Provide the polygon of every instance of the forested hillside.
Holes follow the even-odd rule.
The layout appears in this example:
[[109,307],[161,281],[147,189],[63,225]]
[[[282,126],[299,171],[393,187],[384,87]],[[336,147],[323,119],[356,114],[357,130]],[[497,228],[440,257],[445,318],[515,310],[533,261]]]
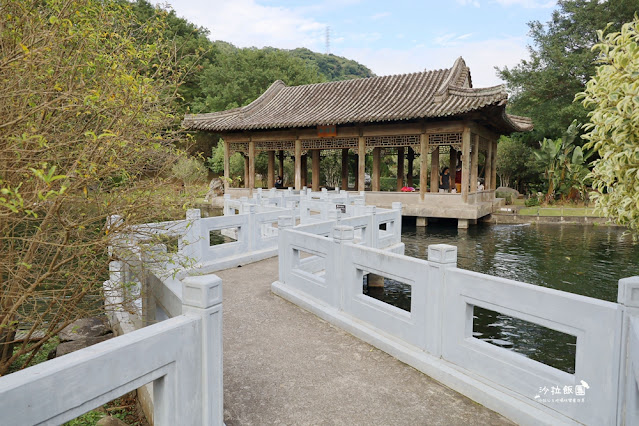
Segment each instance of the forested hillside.
[[238,48],[225,41],[210,41],[208,30],[177,16],[174,11],[155,7],[146,0],[137,0],[131,4],[139,20],[144,23],[158,14],[168,14],[165,36],[169,39],[176,40],[181,49],[179,53],[181,57],[180,66],[189,72],[187,80],[180,88],[181,100],[177,108],[181,112],[211,112],[244,106],[254,100],[276,80],[282,80],[288,85],[296,85],[374,76],[368,68],[352,60],[337,56],[313,52],[305,48],[285,50],[268,47],[264,48]]

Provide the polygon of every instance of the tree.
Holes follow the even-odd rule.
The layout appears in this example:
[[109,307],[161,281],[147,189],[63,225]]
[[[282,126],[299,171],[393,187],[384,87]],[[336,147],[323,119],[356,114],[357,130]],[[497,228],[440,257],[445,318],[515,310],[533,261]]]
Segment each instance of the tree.
[[587,121],[587,111],[580,103],[573,103],[575,94],[582,91],[595,70],[595,53],[590,49],[597,41],[597,30],[612,22],[611,28],[618,30],[624,22],[632,20],[634,14],[639,8],[639,2],[634,0],[599,1],[582,0],[558,0],[558,9],[554,12],[550,21],[544,25],[537,21],[529,23],[533,46],[529,46],[531,58],[512,68],[498,69],[498,75],[506,81],[511,94],[510,107],[513,113],[532,117],[536,130],[523,137],[529,141],[537,141],[543,138],[558,138],[574,119],[582,123]]
[[639,19],[636,15],[634,20],[624,25],[620,32],[598,33],[600,41],[593,49],[598,53],[598,66],[594,77],[587,83],[585,91],[576,96],[584,106],[593,109],[589,114],[590,122],[583,127],[588,132],[582,137],[588,141],[586,146],[594,148],[598,153],[600,158],[593,163],[594,167],[591,174],[595,191],[592,195],[596,208],[606,216],[615,219],[618,223],[629,226],[635,233],[639,232],[639,126],[639,78]]
[[540,167],[544,170],[543,175],[547,183],[546,202],[550,202],[557,195],[563,197],[576,198],[577,195],[584,196],[586,192],[588,170],[586,162],[593,152],[585,149],[575,144],[578,133],[578,127],[575,120],[564,133],[564,137],[553,140],[544,138],[540,145],[540,149],[532,151]]
[[519,188],[522,183],[535,178],[536,171],[534,167],[531,168],[531,160],[533,149],[528,146],[517,139],[503,136],[499,139],[497,154],[497,172],[502,186],[510,187],[512,182],[514,188]]
[[[170,177],[171,166],[180,155],[172,146],[183,137],[178,130],[179,118],[172,113],[182,72],[176,62],[176,47],[163,37],[167,25],[161,16],[142,24],[136,20],[128,4],[115,0],[15,0],[0,4],[0,113],[3,118],[0,124],[0,333],[0,375],[6,374],[19,356],[23,360],[18,367],[25,367],[46,341],[79,316],[92,314],[104,308],[100,302],[102,283],[108,276],[108,264],[112,259],[108,250],[133,224],[171,216],[175,199],[163,197],[164,177]],[[104,222],[111,215],[119,215],[124,220],[108,230]],[[16,340],[17,329],[22,329],[31,339]],[[44,338],[32,339],[41,332]]]
[[237,50],[230,54],[219,55],[216,62],[201,72],[200,79],[200,94],[193,103],[193,110],[197,112],[208,112],[224,110],[244,106],[256,99],[275,81],[279,79],[290,85],[298,85],[321,82],[326,80],[319,72],[316,66],[309,64],[298,58],[293,57],[287,52],[274,49],[266,49],[246,48]]

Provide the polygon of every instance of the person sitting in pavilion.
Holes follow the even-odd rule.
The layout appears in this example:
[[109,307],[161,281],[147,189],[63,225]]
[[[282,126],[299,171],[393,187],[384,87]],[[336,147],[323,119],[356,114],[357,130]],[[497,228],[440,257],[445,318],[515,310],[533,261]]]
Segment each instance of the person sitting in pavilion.
[[283,187],[283,181],[281,176],[278,176],[275,181],[275,188],[278,189],[282,189]]

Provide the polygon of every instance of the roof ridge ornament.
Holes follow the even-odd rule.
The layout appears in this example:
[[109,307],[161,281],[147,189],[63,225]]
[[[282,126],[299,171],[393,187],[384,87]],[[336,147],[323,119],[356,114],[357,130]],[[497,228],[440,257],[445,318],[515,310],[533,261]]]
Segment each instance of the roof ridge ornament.
[[449,73],[447,77],[442,83],[439,88],[436,92],[433,99],[435,103],[441,103],[447,99],[449,95],[449,90],[458,80],[466,65],[464,60],[460,55],[455,61],[453,65],[450,69]]

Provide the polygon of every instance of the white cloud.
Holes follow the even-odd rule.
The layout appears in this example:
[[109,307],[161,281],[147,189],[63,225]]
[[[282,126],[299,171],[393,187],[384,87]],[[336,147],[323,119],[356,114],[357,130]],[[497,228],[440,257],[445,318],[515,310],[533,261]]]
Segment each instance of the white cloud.
[[514,66],[528,56],[524,38],[505,39],[470,42],[454,46],[427,47],[419,46],[403,49],[341,49],[337,54],[353,59],[365,65],[378,75],[400,74],[427,70],[450,68],[458,56],[462,56],[470,68],[474,87],[487,87],[504,83],[497,77],[494,67]]
[[468,33],[458,36],[457,33],[449,33],[437,37],[433,40],[435,45],[446,46],[455,46],[460,44],[462,40],[464,40],[472,36],[472,33]]
[[478,0],[456,0],[458,4],[463,5],[461,6],[471,5],[477,8],[481,7],[480,6],[480,4]]
[[[255,0],[235,0],[231,1],[219,0],[190,0],[188,6],[180,3],[179,15],[198,25],[210,29],[210,39],[228,41],[239,47],[257,47],[272,46],[282,48],[306,47],[312,49],[321,50],[325,40],[326,24],[306,16],[305,11],[279,7],[265,6],[257,4]],[[179,4],[179,0],[174,0],[175,7]]]
[[392,14],[389,12],[382,12],[373,15],[369,18],[372,20],[378,20],[389,16]]
[[534,0],[494,0],[499,4],[507,7],[514,6],[518,6],[526,8],[551,8],[555,6],[556,2],[555,0],[548,0],[544,1]]

